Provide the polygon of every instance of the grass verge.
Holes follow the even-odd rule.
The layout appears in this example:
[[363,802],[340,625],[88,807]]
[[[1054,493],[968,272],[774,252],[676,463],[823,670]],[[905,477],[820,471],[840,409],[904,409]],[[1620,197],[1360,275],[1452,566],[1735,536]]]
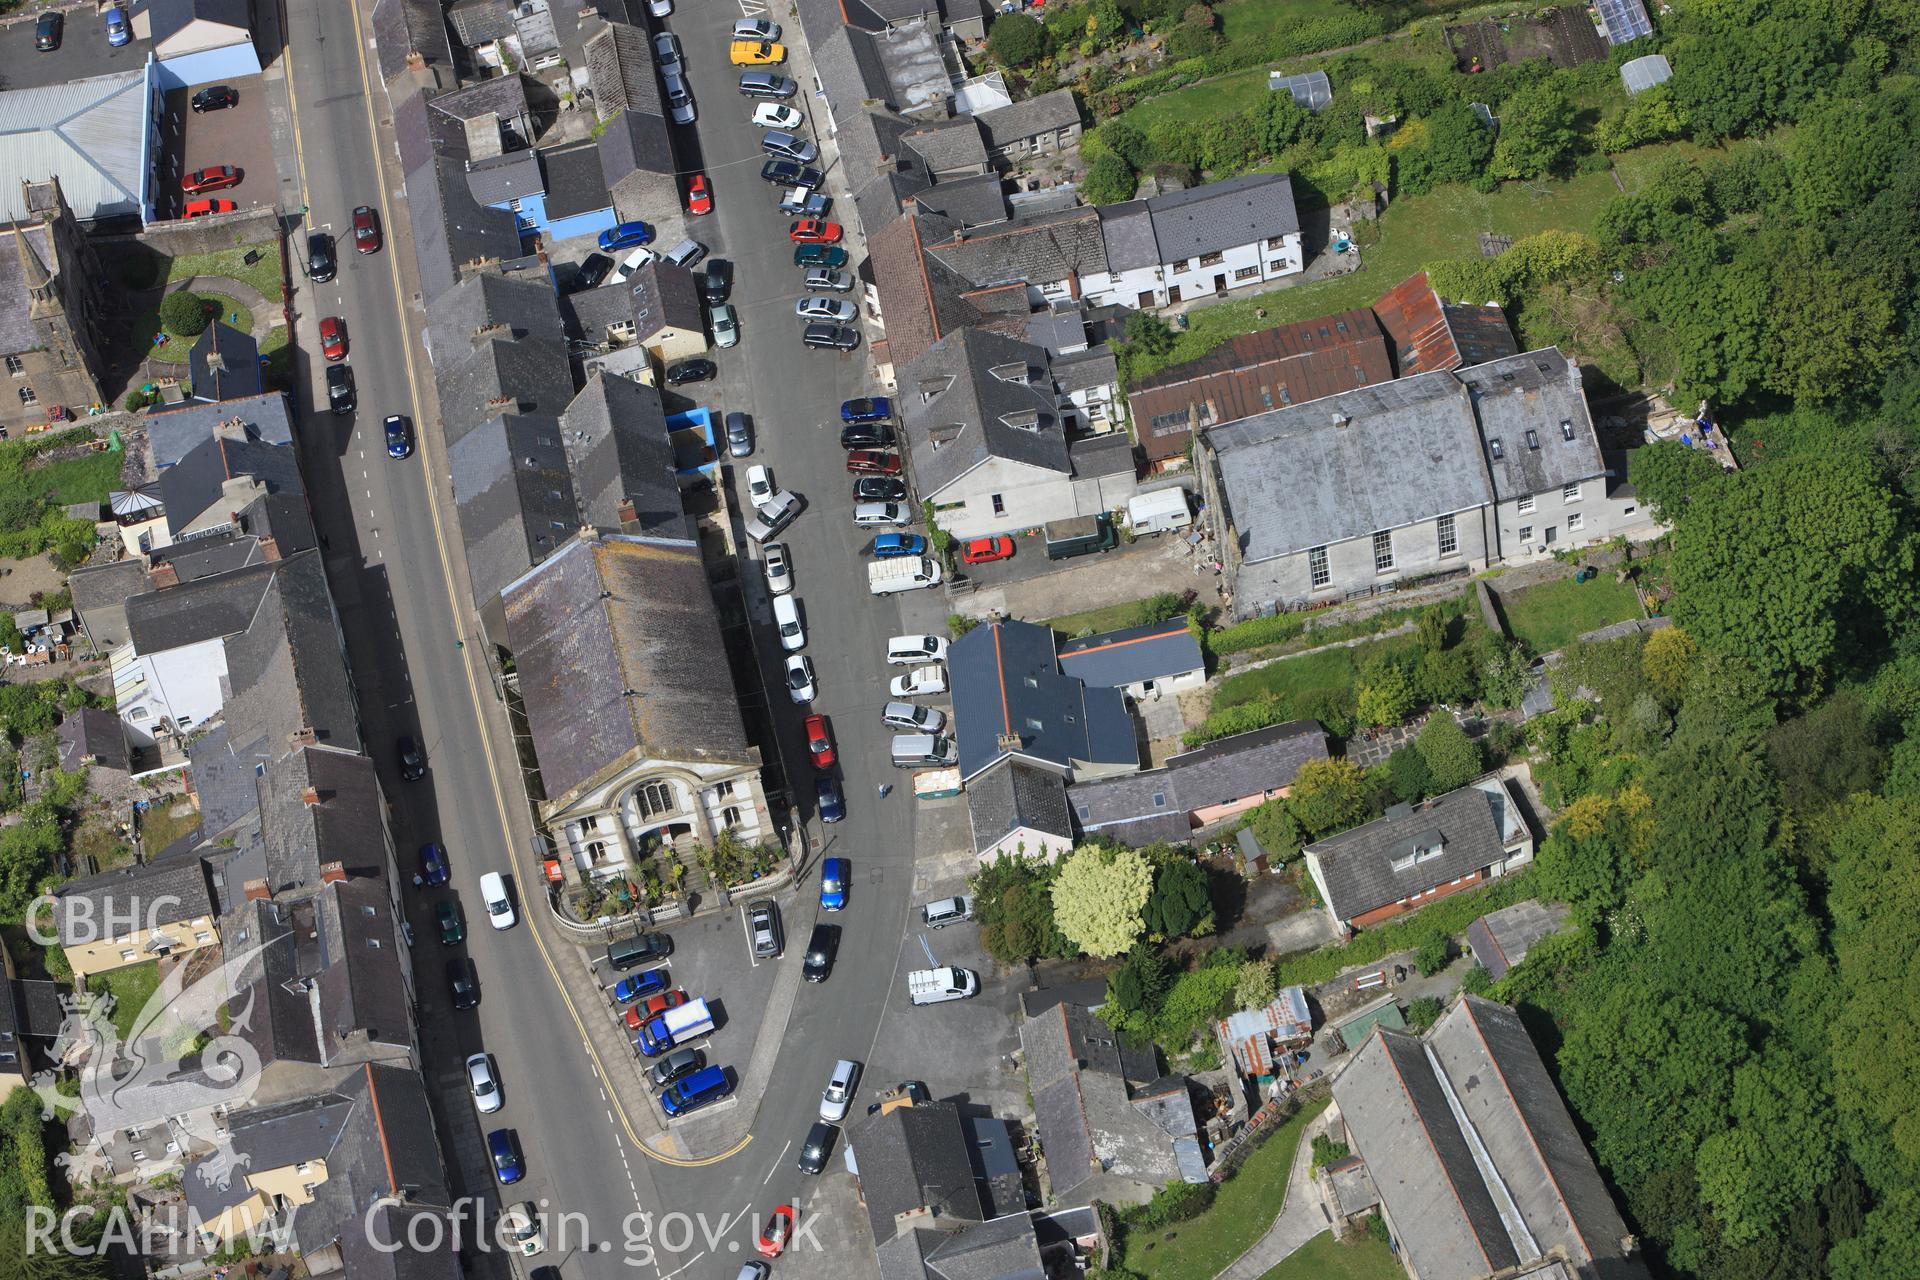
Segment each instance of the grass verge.
[[[242,246],[210,253],[174,257],[167,264],[167,282],[171,283],[198,276],[226,277],[248,283],[272,303],[282,297],[280,258],[278,247],[268,243],[254,246]],[[256,259],[250,263],[246,259],[251,252]]]
[[1261,1280],[1400,1280],[1406,1273],[1387,1244],[1363,1232],[1350,1241],[1342,1241],[1330,1230],[1313,1238],[1267,1274]]

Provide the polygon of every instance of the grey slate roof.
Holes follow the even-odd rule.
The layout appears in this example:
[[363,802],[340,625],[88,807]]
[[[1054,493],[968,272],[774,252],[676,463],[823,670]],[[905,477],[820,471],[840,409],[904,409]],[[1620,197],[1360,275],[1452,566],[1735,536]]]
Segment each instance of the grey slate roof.
[[[214,900],[204,864],[196,857],[139,864],[64,883],[52,890],[57,901],[57,930],[64,946],[99,941],[109,922],[123,928],[126,921],[139,920],[142,926],[162,926],[215,914]],[[89,905],[86,909],[78,907],[83,900]]]
[[1024,827],[1059,838],[1065,844],[1070,844],[1073,835],[1065,784],[1058,774],[1014,760],[1004,758],[1000,764],[970,781],[965,790],[975,851],[983,852],[1017,828]]
[[1480,457],[1478,434],[1466,388],[1449,373],[1438,371],[1356,389],[1207,430],[1202,437],[1215,455],[1228,513],[1246,561],[1258,561],[1486,505],[1488,497]]
[[[1592,423],[1577,363],[1551,347],[1457,370],[1456,375],[1472,394],[1497,499],[1504,500],[1555,490],[1567,484],[1604,476],[1606,469]],[[1491,440],[1501,440],[1501,458],[1493,458]]]
[[412,1016],[403,967],[400,939],[385,879],[351,878],[323,886],[316,900],[323,926],[325,968],[318,974],[320,1030],[332,1046],[355,1034],[379,1044],[411,1046]]
[[1045,1275],[1032,1219],[1020,1211],[950,1233],[926,1250],[925,1263],[928,1274],[938,1280],[1042,1280]]
[[923,235],[927,252],[977,287],[1019,281],[1039,286],[1067,280],[1070,276],[1104,272],[1110,268],[1098,209],[1077,208],[1017,218],[1007,223],[970,231],[946,230],[931,226]]
[[576,539],[503,592],[508,638],[518,667],[531,736],[549,801],[555,803],[637,753],[667,760],[757,762],[757,753],[748,745],[731,676],[712,660],[722,649],[718,618],[697,545],[687,541],[609,536],[592,540]]
[[[524,78],[517,72],[482,80],[435,96],[429,102],[433,109],[464,121],[479,120],[489,116],[511,118],[526,114],[529,110]],[[465,8],[469,22],[482,10],[497,11],[504,35],[511,35],[513,30],[508,6],[500,0],[490,0],[485,4],[448,7],[451,14]]]
[[558,418],[545,413],[498,415],[465,434],[448,447],[449,467],[467,555],[467,570],[478,600],[484,603],[573,537],[581,523]]
[[1304,762],[1327,758],[1326,735],[1317,721],[1294,721],[1225,738],[1171,758],[1162,769],[1072,784],[1066,795],[1081,832],[1105,835],[1136,848],[1159,841],[1184,841],[1192,835],[1192,812],[1277,791],[1289,785]]
[[545,171],[546,200],[545,207],[549,219],[565,218],[606,208],[612,203],[598,149],[590,139],[573,145],[540,151],[540,158]]
[[[1471,874],[1505,858],[1505,842],[1520,820],[1513,799],[1499,779],[1485,779],[1425,802],[1404,813],[1392,814],[1305,846],[1307,853],[1318,861],[1330,911],[1344,921]],[[1427,849],[1438,841],[1442,852],[1397,872],[1391,863],[1413,853],[1416,845]]]
[[705,313],[692,272],[686,268],[662,261],[657,261],[643,266],[630,277],[629,284],[633,300],[634,321],[639,340],[644,344],[664,327],[669,326],[698,333],[704,333]]
[[495,334],[479,341],[471,354],[453,364],[436,361],[436,381],[439,388],[447,441],[450,448],[472,429],[504,413],[557,416],[574,397],[573,377],[565,346],[561,341],[542,337],[510,339]]
[[1071,90],[1062,88],[1005,106],[978,113],[975,117],[987,137],[989,147],[1003,149],[1022,140],[1068,128],[1081,123],[1080,112]]
[[75,609],[94,644],[104,653],[128,641],[130,637],[126,609],[127,600],[147,589],[146,572],[140,560],[126,559],[108,564],[77,569],[69,576],[68,584],[73,596]]
[[1143,681],[1168,678],[1205,668],[1205,658],[1184,617],[1172,620],[1064,641],[1057,646],[1061,671],[1092,686],[1116,688]]
[[428,68],[452,68],[452,45],[440,4],[435,0],[377,0],[372,17],[373,33],[379,67],[383,79],[390,83],[408,71],[407,60],[410,53],[420,53]]
[[584,51],[596,108],[604,117],[618,111],[638,112],[661,122],[661,133],[664,141],[663,101],[651,42],[645,28],[614,20],[587,38]]
[[904,426],[921,492],[931,498],[987,459],[998,457],[1059,474],[1072,474],[1064,427],[1056,408],[1045,352],[1036,346],[970,327],[945,337],[903,369],[900,379]]
[[90,759],[96,767],[125,771],[129,768],[129,755],[122,722],[111,711],[88,707],[69,713],[57,729],[57,748],[60,767],[71,770],[82,768]]
[[1147,205],[1162,263],[1172,263],[1300,231],[1289,175],[1280,173],[1247,175],[1149,199]]
[[545,191],[545,182],[537,152],[521,150],[475,160],[469,164],[467,172],[468,188],[475,201],[486,206],[506,205],[515,200],[539,195]]
[[1065,1198],[1094,1175],[1104,1172],[1122,1181],[1160,1185],[1181,1176],[1170,1135],[1155,1121],[1129,1101],[1129,1080],[1144,1086],[1159,1080],[1151,1046],[1140,1052],[1125,1046],[1110,1028],[1084,1007],[1063,1002],[1021,1023],[1020,1034],[1041,1142],[1055,1196]]
[[1092,436],[1085,436],[1071,442],[1068,449],[1074,477],[1087,477],[1131,475],[1135,469],[1131,440],[1124,431],[1114,431]]
[[[340,861],[349,874],[385,879],[388,857],[382,798],[372,760],[353,751],[325,746],[300,749],[273,761],[256,781],[269,889],[276,893],[319,883],[321,866]],[[308,804],[304,794],[309,787],[318,793],[317,802]]]
[[251,336],[231,327],[223,319],[207,324],[188,354],[193,398],[205,401],[224,401],[258,396],[264,391],[258,345]]
[[361,749],[356,700],[341,647],[340,633],[319,550],[309,550],[274,564],[269,583],[245,632],[227,637],[225,644],[229,686],[233,691],[226,701],[225,718],[233,741],[251,743],[264,739],[266,750],[275,757],[291,750],[291,734],[311,728],[319,742],[353,752]]
[[947,181],[918,191],[911,196],[914,207],[940,216],[963,227],[976,227],[1005,221],[1008,216],[1003,180],[998,173],[991,172]]
[[250,34],[250,7],[246,0],[149,0],[148,7],[151,40],[157,45],[196,21],[202,21],[234,28],[241,33]]
[[658,389],[626,379],[597,372],[560,417],[561,434],[576,488],[581,521],[600,529],[623,529],[622,502],[631,501],[636,527],[625,531],[651,536],[691,539],[693,535],[674,472],[674,454]]
[[939,1101],[894,1108],[851,1126],[849,1136],[859,1168],[860,1186],[876,1242],[885,1242],[895,1237],[897,1216],[917,1210],[931,1209],[948,1218],[979,1222],[984,1216],[967,1150],[967,1140],[958,1109],[952,1102]]
[[[388,1202],[379,1206],[348,1225],[343,1234],[341,1248],[345,1275],[355,1280],[464,1280],[461,1258],[453,1243],[460,1235],[443,1210]],[[430,1250],[408,1248],[393,1250],[382,1246],[395,1240],[442,1241],[440,1247]],[[414,1219],[438,1218],[438,1227],[414,1223]]]
[[1025,1214],[1026,1203],[1022,1176],[1007,1122],[988,1115],[966,1115],[962,1117],[978,1189],[981,1194],[985,1217],[990,1220],[1012,1214]]
[[504,336],[517,340],[532,337],[559,340],[563,332],[559,304],[551,284],[541,279],[519,278],[488,272],[475,274],[448,291],[436,304],[429,318],[428,338],[431,356],[437,365],[451,364],[471,353],[482,331],[501,325]]
[[441,155],[408,176],[407,187],[423,289],[430,304],[455,284],[466,266],[483,261],[512,259],[520,253],[520,235],[511,211],[488,208],[473,198],[462,159]]
[[1536,899],[1528,899],[1482,916],[1471,924],[1467,931],[1467,942],[1477,962],[1497,981],[1522,960],[1536,943],[1559,930],[1568,917],[1569,909],[1565,904],[1544,904]]
[[1107,836],[1131,847],[1142,847],[1158,842],[1184,842],[1193,834],[1188,807],[1179,801],[1176,778],[1164,768],[1076,783],[1068,790],[1067,799],[1082,834]]
[[903,144],[914,149],[934,174],[984,166],[987,161],[987,151],[974,117],[960,116],[944,121],[922,123],[900,137]]
[[257,814],[259,805],[254,769],[266,759],[266,740],[234,744],[224,719],[188,744],[194,794],[199,798],[203,839],[214,839]]
[[246,424],[246,436],[268,444],[292,444],[292,421],[286,397],[276,390],[217,404],[186,402],[180,407],[150,411],[146,423],[148,447],[152,467],[160,472],[180,462],[191,450],[212,437],[220,423],[236,419]]
[[665,176],[675,173],[675,163],[667,123],[662,115],[631,107],[608,122],[598,140],[603,179],[609,191],[625,178],[637,172]]
[[268,442],[253,436],[248,428],[223,422],[178,462],[161,473],[156,488],[164,504],[168,530],[177,538],[208,514],[223,524],[232,511],[220,507],[228,482],[245,477],[254,481],[269,494],[303,495],[304,490],[296,452],[290,444]]
[[129,636],[139,653],[152,654],[245,631],[270,583],[275,566],[260,563],[222,575],[134,596],[126,602]]
[[1018,735],[1018,755],[1065,772],[1076,762],[1137,766],[1138,750],[1132,723],[1119,690],[1090,688],[1058,671],[1050,629],[1015,620],[1003,620],[979,626],[949,647],[954,709],[953,724],[963,778],[971,779],[1003,756],[998,742],[1003,735]]
[[1512,1009],[1466,995],[1447,1010],[1425,1039],[1383,1028],[1373,1031],[1333,1078],[1333,1091],[1357,1154],[1363,1158],[1410,1265],[1424,1275],[1477,1275],[1562,1251],[1585,1280],[1645,1277],[1644,1265],[1623,1248],[1630,1236],[1522,1023]]

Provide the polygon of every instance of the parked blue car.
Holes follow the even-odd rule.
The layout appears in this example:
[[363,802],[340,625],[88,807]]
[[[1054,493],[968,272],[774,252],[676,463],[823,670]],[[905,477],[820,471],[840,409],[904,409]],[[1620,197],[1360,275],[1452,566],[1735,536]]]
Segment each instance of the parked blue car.
[[890,401],[887,397],[855,398],[842,403],[841,416],[844,423],[853,424],[887,421],[892,417]]
[[836,911],[844,909],[847,901],[850,867],[847,858],[833,857],[825,860],[822,866],[820,905],[823,910]]
[[427,886],[444,886],[449,880],[448,866],[444,849],[436,843],[429,843],[421,846],[419,852],[420,872],[423,883]]
[[489,1153],[499,1181],[504,1185],[515,1183],[524,1178],[524,1163],[512,1130],[501,1129],[490,1132],[487,1138]]
[[117,5],[107,9],[104,16],[108,45],[115,47],[124,46],[130,42],[131,34],[125,9]]
[[916,556],[924,554],[926,549],[925,539],[921,535],[896,533],[882,533],[875,538],[873,552],[877,559],[904,556]]
[[667,968],[657,968],[643,973],[622,978],[615,986],[613,995],[618,1004],[627,1004],[663,992],[671,986],[671,981]]
[[816,790],[817,808],[822,823],[837,823],[845,817],[845,805],[841,787],[837,780],[828,774],[816,778]]
[[598,239],[598,246],[601,251],[607,252],[650,243],[654,237],[654,229],[642,221],[633,221],[618,224],[601,233]]

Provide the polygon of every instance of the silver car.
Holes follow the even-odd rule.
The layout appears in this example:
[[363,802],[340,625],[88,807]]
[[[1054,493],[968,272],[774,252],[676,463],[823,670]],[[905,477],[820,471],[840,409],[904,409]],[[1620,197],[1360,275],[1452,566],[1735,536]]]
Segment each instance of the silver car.
[[831,292],[846,292],[852,289],[854,282],[852,275],[847,271],[828,268],[812,268],[806,271],[804,279],[804,287],[809,290],[823,290]]
[[490,1056],[485,1053],[475,1053],[466,1060],[466,1067],[471,1093],[478,1112],[490,1114],[499,1110],[503,1101]]
[[736,313],[730,304],[721,303],[712,305],[709,310],[710,323],[715,343],[722,348],[731,348],[739,342],[739,333]]
[[780,25],[765,18],[745,18],[735,20],[732,33],[732,40],[757,40],[775,42],[780,40],[782,32]]
[[849,322],[856,318],[857,311],[851,302],[842,299],[811,295],[799,299],[795,305],[796,314],[800,319]]
[[770,131],[763,134],[761,142],[763,151],[778,158],[789,159],[804,165],[810,164],[817,159],[819,154],[817,146],[812,142],[785,131]]
[[662,31],[652,36],[657,66],[663,76],[683,76],[684,72],[681,47],[676,36],[671,32]]
[[696,118],[696,110],[687,85],[683,77],[677,74],[663,75],[666,100],[674,123],[684,125],[693,124]]

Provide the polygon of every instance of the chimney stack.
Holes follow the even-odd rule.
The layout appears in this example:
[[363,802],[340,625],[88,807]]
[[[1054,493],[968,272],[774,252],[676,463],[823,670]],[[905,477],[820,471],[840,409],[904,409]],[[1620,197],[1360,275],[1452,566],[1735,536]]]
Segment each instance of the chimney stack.
[[154,567],[150,574],[152,585],[155,590],[162,590],[179,585],[179,574],[176,566],[170,562],[163,562]]
[[617,517],[623,526],[637,522],[637,511],[632,498],[623,498],[617,506]]
[[290,750],[305,746],[317,744],[317,732],[312,726],[306,726],[291,732],[288,736]]
[[997,737],[997,749],[1004,754],[1011,754],[1019,749],[1022,745],[1020,735],[1013,733],[1003,733]]
[[275,562],[281,559],[281,553],[275,537],[269,535],[259,539],[258,546],[264,562]]
[[321,794],[319,790],[311,785],[303,789],[302,796],[303,803],[308,807],[317,807],[321,802]]
[[264,878],[248,879],[243,886],[244,898],[250,901],[270,899],[271,895],[267,882]]
[[345,881],[347,877],[343,862],[333,861],[321,865],[319,869],[322,883],[340,883]]

